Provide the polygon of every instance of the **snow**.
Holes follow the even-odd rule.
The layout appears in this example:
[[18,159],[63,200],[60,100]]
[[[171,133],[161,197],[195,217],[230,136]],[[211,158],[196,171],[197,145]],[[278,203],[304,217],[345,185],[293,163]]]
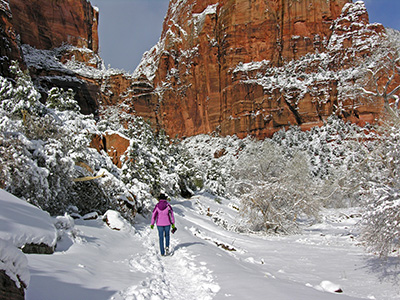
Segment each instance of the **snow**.
[[19,248],[27,244],[45,244],[51,247],[55,246],[57,239],[57,233],[53,224],[53,220],[49,215],[49,214],[1,189],[0,190],[0,205],[1,209],[0,218],[0,239],[7,241]]
[[318,286],[314,287],[318,290],[334,293],[337,292],[341,292],[341,287],[338,285],[329,281],[325,280],[326,281],[322,281]]
[[[111,68],[106,69],[101,58],[90,49],[83,47],[77,47],[66,44],[60,47],[49,50],[37,49],[24,43],[21,47],[22,47],[25,61],[28,67],[40,70],[44,69],[62,73],[66,75],[48,77],[48,79],[58,79],[64,81],[84,81],[81,79],[77,79],[76,75],[82,76],[82,77],[100,80],[109,76],[120,75],[130,77],[125,71]],[[78,60],[73,56],[71,59],[66,61],[66,63],[62,63],[60,59],[64,53],[71,52],[75,52],[73,51],[82,53],[82,55],[91,57],[87,64]],[[99,67],[94,67],[88,64],[96,65]]]
[[20,287],[20,280],[28,286],[30,278],[27,259],[22,252],[18,248],[22,247],[26,244],[45,244],[54,247],[57,239],[57,234],[52,219],[48,214],[28,203],[16,197],[1,189],[0,190],[0,205],[1,209],[0,214],[0,270],[5,270],[6,274],[16,283],[17,287]]
[[26,285],[29,285],[30,275],[28,268],[28,263],[27,259],[22,252],[9,242],[4,240],[0,239],[0,270],[4,270],[7,276],[15,282],[19,289],[21,285],[20,280]]
[[251,71],[264,69],[270,66],[270,61],[266,60],[262,60],[264,61],[258,61],[260,62],[255,61],[248,63],[239,63],[234,70],[233,73],[242,72],[249,72]]
[[[67,215],[55,218],[60,238],[54,255],[26,254],[28,263],[21,252],[7,242],[0,240],[0,265],[4,270],[3,256],[7,255],[21,271],[6,267],[9,274],[21,273],[24,282],[30,282],[26,292],[26,300],[108,299],[117,300],[146,299],[264,299],[267,294],[270,299],[326,300],[333,299],[398,299],[400,291],[387,272],[392,265],[388,264],[385,272],[373,256],[367,255],[357,242],[357,232],[354,227],[358,220],[358,210],[325,210],[322,223],[309,227],[305,226],[303,234],[287,236],[268,236],[260,234],[242,234],[230,230],[239,219],[237,211],[228,199],[218,199],[206,193],[199,193],[191,199],[173,198],[171,204],[174,209],[178,231],[171,236],[172,256],[160,257],[157,230],[151,230],[149,217],[138,216],[133,228],[116,211],[107,211],[106,216],[119,230],[113,230],[103,220],[104,216],[93,220],[73,219]],[[18,222],[25,222],[19,216],[24,213],[41,224],[42,211],[36,209],[28,213],[23,202],[2,192],[3,203],[9,204],[9,211],[0,210],[2,220],[11,211],[16,218],[8,228],[15,235],[21,234]],[[45,227],[34,232],[41,237],[48,231]],[[36,224],[33,229],[42,227]],[[337,293],[338,288],[344,292]]]
[[197,30],[196,34],[199,34],[201,31],[205,21],[206,16],[212,14],[216,14],[217,12],[218,3],[211,5],[209,5],[205,8],[203,12],[199,13],[196,13],[192,15],[193,17],[193,21],[195,25],[196,30]]

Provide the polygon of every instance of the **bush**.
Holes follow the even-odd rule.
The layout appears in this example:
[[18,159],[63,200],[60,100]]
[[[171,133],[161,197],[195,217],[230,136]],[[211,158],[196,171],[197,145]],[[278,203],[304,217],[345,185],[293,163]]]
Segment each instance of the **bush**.
[[282,155],[283,151],[275,144],[267,140],[265,142],[253,144],[253,149],[247,149],[246,154],[241,155],[236,166],[233,170],[233,179],[231,189],[241,200],[241,205],[240,210],[243,217],[247,220],[251,230],[260,230],[278,233],[278,232],[289,233],[297,231],[297,225],[301,218],[305,216],[318,219],[319,205],[317,198],[314,193],[313,183],[310,175],[307,157],[300,152],[293,154],[292,159],[287,159]]
[[387,256],[399,248],[400,244],[399,236],[400,230],[400,119],[398,110],[393,110],[385,126],[381,127],[381,138],[369,154],[368,158],[359,167],[364,190],[363,196],[366,208],[363,215],[362,226],[362,233],[361,237],[370,251],[377,253],[381,256]]
[[394,252],[399,250],[400,244],[399,236],[400,234],[400,190],[388,187],[380,187],[372,190],[369,194],[368,206],[363,216],[362,227],[362,239],[365,243],[367,248],[370,252],[376,253],[385,257],[390,255]]

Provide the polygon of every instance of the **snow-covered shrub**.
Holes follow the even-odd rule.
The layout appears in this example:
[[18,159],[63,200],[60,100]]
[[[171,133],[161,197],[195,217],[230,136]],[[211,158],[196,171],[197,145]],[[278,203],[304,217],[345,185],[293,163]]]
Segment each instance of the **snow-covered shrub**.
[[39,102],[40,94],[34,87],[33,83],[27,71],[22,71],[19,67],[18,63],[14,62],[10,68],[11,73],[15,75],[16,79],[16,82],[13,87],[11,82],[5,78],[1,78],[0,83],[0,107],[12,117],[22,117],[26,114],[39,114],[43,112],[44,106]]
[[240,210],[244,219],[248,221],[249,227],[253,230],[267,230],[283,232],[291,232],[296,229],[296,223],[304,214],[314,218],[318,215],[320,197],[316,195],[316,188],[313,182],[314,177],[310,163],[310,159],[305,151],[308,140],[301,141],[297,148],[293,145],[280,146],[276,141],[269,139],[259,141],[251,138],[241,139],[234,136],[223,137],[204,135],[200,135],[181,141],[193,157],[193,164],[200,170],[205,189],[212,193],[222,196],[241,203]]
[[136,185],[135,184],[135,188],[130,189],[123,182],[120,178],[121,171],[116,168],[112,168],[116,174],[114,175],[105,169],[101,169],[97,172],[100,174],[104,174],[105,176],[97,180],[100,182],[105,194],[106,194],[107,199],[110,199],[109,208],[120,212],[123,217],[127,220],[133,222],[138,209],[139,209],[136,199],[140,199],[142,194],[146,194],[146,192],[142,190],[140,186]]
[[239,154],[247,145],[252,143],[253,139],[249,137],[244,139],[240,139],[235,136],[229,136],[225,137],[206,135],[193,136],[182,141],[182,144],[186,149],[189,154],[189,159],[197,171],[195,179],[199,186],[213,194],[221,196],[226,196],[230,193],[227,187],[231,177],[231,170],[235,165]]
[[298,151],[304,152],[309,159],[310,169],[315,182],[318,182],[320,192],[319,193],[324,206],[331,207],[345,207],[349,206],[360,205],[360,181],[358,169],[358,164],[365,160],[370,148],[373,148],[374,141],[376,136],[372,130],[367,126],[363,128],[340,119],[335,116],[330,116],[322,127],[315,127],[310,130],[305,132],[296,127],[292,127],[286,131],[283,130],[278,132],[273,136],[272,140],[280,146],[286,158],[291,158]]
[[52,199],[56,202],[56,195],[60,193],[60,189],[64,189],[65,185],[54,186],[55,181],[63,180],[54,176],[58,169],[62,170],[63,178],[70,176],[73,162],[64,159],[65,150],[59,140],[62,135],[58,130],[52,117],[44,114],[47,110],[39,101],[40,95],[34,87],[28,74],[20,70],[15,64],[12,69],[16,76],[15,87],[7,79],[1,78],[3,89],[0,97],[2,106],[1,117],[1,142],[3,146],[0,150],[2,165],[2,180],[8,191],[46,209],[52,210],[47,200]]
[[319,178],[324,179],[330,176],[333,171],[344,166],[348,168],[352,166],[363,159],[361,150],[359,149],[363,147],[362,141],[371,138],[368,126],[363,128],[353,124],[342,120],[335,116],[331,116],[326,121],[324,125],[320,127],[314,127],[309,131],[301,131],[299,127],[294,126],[287,130],[282,130],[278,132],[273,136],[272,140],[276,143],[281,146],[285,156],[290,158],[292,154],[298,151],[306,152],[310,159],[313,176]]
[[400,244],[399,236],[400,230],[400,121],[399,112],[394,110],[387,124],[382,129],[381,137],[375,148],[370,153],[367,159],[363,163],[359,165],[359,169],[362,176],[362,181],[364,188],[364,197],[366,204],[366,208],[363,216],[362,229],[362,238],[370,251],[377,253],[382,256],[388,256],[395,250],[399,250]]
[[[364,188],[359,166],[366,158],[376,142],[377,137],[368,125],[363,128],[343,121],[335,115],[326,120],[324,125],[305,132],[296,127],[277,132],[272,139],[258,141],[251,138],[242,139],[232,136],[224,137],[201,135],[185,139],[182,143],[188,150],[193,158],[193,163],[200,172],[204,188],[212,193],[238,201],[242,200],[241,210],[246,219],[251,221],[253,229],[274,229],[274,223],[280,230],[293,231],[296,226],[296,218],[300,219],[305,214],[314,219],[320,206],[331,207],[361,206]],[[274,213],[274,207],[282,207],[283,211],[276,209]],[[293,199],[295,205],[287,198]]]
[[241,154],[235,167],[232,171],[233,180],[231,188],[234,194],[241,199],[240,212],[247,221],[251,230],[257,230],[289,233],[296,230],[297,224],[300,218],[307,216],[314,219],[318,217],[319,206],[318,197],[316,197],[307,157],[302,152],[294,153],[292,158],[285,157],[281,148],[269,140],[252,144]]
[[386,256],[391,255],[394,251],[398,251],[400,247],[400,242],[399,238],[400,230],[400,190],[396,188],[381,186],[381,187],[372,189],[369,194],[369,199],[366,211],[363,216],[362,229],[362,238],[365,243],[368,250],[381,256]]
[[86,139],[81,139],[82,144],[78,143],[77,133],[72,132],[65,128],[64,123],[58,124],[50,113],[40,117],[32,115],[26,123],[9,121],[8,133],[2,127],[2,142],[5,147],[1,147],[3,173],[6,189],[15,195],[32,203],[53,214],[63,213],[71,205],[76,205],[85,213],[94,209],[104,210],[103,206],[107,199],[99,186],[93,182],[80,182],[74,183],[73,179],[79,176],[75,163],[75,157],[78,156],[75,151],[88,151]]
[[[145,122],[140,118],[136,118],[129,134],[131,141],[130,145],[128,149],[124,166],[122,180],[128,184],[131,179],[134,178],[147,185],[151,188],[151,193],[155,196],[163,191],[172,196],[178,194],[189,197],[194,193],[191,191],[197,189],[194,183],[195,169],[190,165],[190,161],[185,157],[186,153],[181,149],[179,145],[171,142],[163,132],[155,133],[151,128],[149,124]],[[147,201],[141,206],[145,209],[149,208],[150,203]]]

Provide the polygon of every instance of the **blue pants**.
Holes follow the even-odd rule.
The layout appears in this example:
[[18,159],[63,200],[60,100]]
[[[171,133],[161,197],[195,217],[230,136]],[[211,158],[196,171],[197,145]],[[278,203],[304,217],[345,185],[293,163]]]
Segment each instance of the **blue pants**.
[[164,236],[165,238],[165,245],[168,249],[170,242],[170,229],[171,225],[167,225],[169,226],[157,226],[159,235],[159,239],[160,249],[161,255],[165,255],[164,240]]

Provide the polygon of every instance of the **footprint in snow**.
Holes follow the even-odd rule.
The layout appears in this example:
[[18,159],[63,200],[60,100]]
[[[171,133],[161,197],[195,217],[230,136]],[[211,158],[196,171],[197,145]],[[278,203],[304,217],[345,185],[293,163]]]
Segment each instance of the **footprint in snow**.
[[[112,297],[111,300],[134,300],[139,299],[148,300],[175,299],[173,300],[200,299],[210,300],[216,295],[220,288],[209,270],[204,263],[197,263],[194,256],[184,247],[177,249],[173,256],[161,257],[159,253],[157,236],[151,233],[149,229],[145,229],[145,232],[141,235],[141,239],[146,249],[145,253],[139,253],[128,262],[133,271],[148,274],[148,277],[140,283],[120,292]],[[171,239],[172,249],[176,248],[180,241],[175,238]]]

